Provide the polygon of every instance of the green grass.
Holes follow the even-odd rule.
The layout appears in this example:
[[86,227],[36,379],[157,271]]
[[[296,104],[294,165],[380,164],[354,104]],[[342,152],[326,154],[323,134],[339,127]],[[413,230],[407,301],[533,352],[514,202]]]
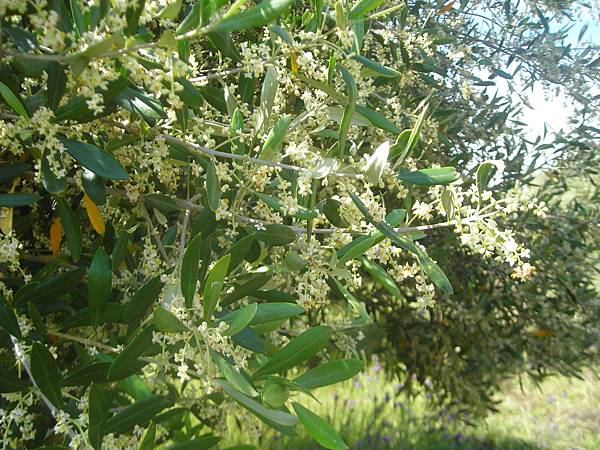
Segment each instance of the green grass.
[[[342,437],[353,449],[394,450],[408,449],[421,450],[539,450],[543,449],[562,450],[600,450],[600,381],[588,372],[582,380],[559,377],[548,380],[540,386],[525,382],[523,392],[517,382],[506,385],[498,412],[472,426],[462,423],[444,420],[429,411],[425,395],[409,401],[399,385],[384,381],[382,376],[371,369],[355,379],[335,388],[324,388],[318,392],[319,404],[305,396],[298,397],[300,401],[334,425]],[[252,443],[260,450],[316,450],[322,448],[301,431],[297,437],[284,437],[263,427],[256,433],[249,434],[242,426],[232,423],[228,431],[230,438],[222,447]]]

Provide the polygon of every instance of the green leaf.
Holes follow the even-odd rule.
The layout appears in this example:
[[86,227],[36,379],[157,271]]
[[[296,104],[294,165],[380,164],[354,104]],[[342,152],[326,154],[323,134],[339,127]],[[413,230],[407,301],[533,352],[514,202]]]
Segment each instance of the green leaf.
[[[328,114],[329,118],[333,121],[337,123],[342,123],[344,119],[344,113],[346,109],[338,106],[327,106]],[[364,117],[360,114],[354,110],[350,119],[350,125],[353,126],[368,128],[371,127],[371,123]],[[335,132],[331,132],[326,130],[319,131],[319,136],[328,137],[335,137]],[[339,131],[338,134],[339,137]]]
[[263,160],[271,161],[280,159],[280,151],[283,140],[287,133],[292,120],[292,115],[286,115],[279,119],[278,121],[269,133],[264,143],[261,151],[258,157]]
[[28,119],[30,117],[28,112],[19,96],[12,91],[7,85],[0,81],[0,94],[8,106],[10,106],[13,110],[15,112],[21,116]]
[[368,250],[379,242],[374,236],[362,236],[355,239],[347,245],[338,251],[338,267],[344,267],[347,262],[358,258],[364,254]]
[[175,31],[176,35],[181,35],[193,30],[197,29],[201,24],[201,12],[202,0],[195,2],[190,11],[187,15],[179,25]]
[[111,294],[112,288],[112,272],[110,259],[104,249],[99,248],[96,252],[89,269],[88,274],[88,300],[94,326],[99,326],[105,306]]
[[349,71],[343,67],[339,67],[348,92],[348,100],[346,104],[340,125],[338,148],[338,153],[341,157],[344,154],[346,142],[346,138],[349,127],[350,127],[356,104],[357,96],[358,96],[356,83],[353,77]]
[[31,282],[21,287],[14,295],[13,300],[13,304],[17,307],[23,306],[27,302],[34,302],[37,304],[47,301],[51,301],[57,297],[70,292],[73,289],[80,283],[86,271],[85,267],[81,267],[76,269],[60,273],[44,278],[38,282]]
[[89,440],[92,447],[97,450],[101,448],[103,438],[105,434],[105,428],[109,413],[109,401],[105,391],[95,384],[92,384],[89,393],[89,404],[88,419],[89,417],[88,436]]
[[361,105],[356,105],[355,109],[357,113],[366,118],[372,125],[390,133],[395,134],[400,134],[401,130],[392,122],[380,113],[369,108]]
[[364,56],[360,55],[355,55],[351,57],[360,63],[364,66],[372,70],[381,76],[389,78],[397,78],[402,75],[397,71],[386,67]]
[[68,153],[79,163],[99,176],[109,179],[120,180],[125,180],[128,176],[126,171],[116,159],[109,153],[94,145],[61,137],[60,140],[65,147]]
[[348,19],[352,20],[356,19],[370,11],[376,8],[384,2],[384,0],[361,0],[355,4],[350,11],[348,15]]
[[332,333],[332,328],[325,326],[319,326],[308,329],[293,339],[284,347],[272,356],[254,375],[256,377],[282,372],[291,368],[305,361],[317,353],[326,346]]
[[308,266],[308,262],[303,258],[299,254],[293,250],[288,250],[285,255],[284,262],[285,260],[285,266],[289,269],[294,272],[300,272],[304,270]]
[[181,333],[189,329],[173,314],[162,307],[158,307],[154,310],[153,317],[153,321],[156,328],[160,331],[166,333]]
[[47,348],[42,344],[38,342],[34,342],[31,349],[30,356],[30,368],[32,377],[37,387],[56,408],[60,409],[64,409],[64,404],[60,387],[61,381],[61,377],[57,362]]
[[47,69],[48,78],[47,79],[46,104],[51,110],[56,111],[65,92],[66,92],[66,88],[67,76],[66,78],[64,67],[57,62],[50,62]]
[[87,30],[85,17],[80,5],[81,2],[78,0],[70,0],[69,2],[71,11],[74,25],[79,36],[80,36]]
[[111,256],[111,264],[115,272],[121,265],[124,260],[128,250],[127,246],[128,246],[130,234],[126,231],[121,231],[117,240],[113,248]]
[[213,25],[209,26],[209,31],[213,32],[218,31],[224,31],[228,32],[241,30],[259,27],[267,24],[273,21],[285,11],[294,0],[264,0],[254,7],[225,18]]
[[83,365],[78,367],[67,375],[61,385],[67,387],[72,386],[79,386],[86,385],[90,383],[102,383],[107,381],[107,376],[111,363],[109,362],[95,362]]
[[251,328],[247,328],[232,336],[231,338],[236,344],[249,350],[255,353],[267,353],[266,342]]
[[255,415],[268,423],[272,422],[285,427],[292,427],[298,423],[298,419],[294,416],[286,412],[267,408],[256,401],[245,395],[237,390],[227,382],[220,381],[224,391],[238,403],[242,406],[246,408]]
[[31,388],[31,384],[24,381],[20,378],[20,375],[16,367],[10,369],[0,368],[0,393],[9,393],[20,392],[28,390]]
[[364,304],[358,301],[351,292],[338,281],[334,277],[332,279],[337,288],[345,299],[346,299],[353,309],[358,313],[360,318],[358,322],[359,326],[365,325],[373,323],[373,319],[371,317],[368,313]]
[[149,194],[144,196],[144,200],[147,205],[157,209],[164,213],[169,213],[183,209],[172,197],[162,194]]
[[336,431],[326,422],[308,409],[296,402],[292,402],[292,405],[300,421],[309,433],[319,444],[328,449],[337,450],[343,450],[349,448],[345,442],[341,440]]
[[126,306],[124,317],[124,321],[131,324],[142,319],[149,308],[158,298],[165,284],[161,280],[159,274],[146,283],[134,294],[132,298]]
[[189,242],[186,248],[182,262],[181,271],[181,291],[183,296],[184,296],[186,307],[191,307],[197,286],[198,278],[198,273],[201,251],[202,237],[199,233]]
[[348,223],[341,217],[340,210],[342,206],[341,202],[337,200],[331,198],[327,198],[322,202],[318,206],[320,211],[325,215],[327,219],[333,226],[338,227],[347,227]]
[[297,236],[295,232],[291,227],[280,224],[270,224],[264,226],[264,231],[263,229],[256,231],[255,235],[256,239],[268,245],[275,246],[284,246],[290,244],[296,240]]
[[235,315],[224,334],[227,336],[231,336],[236,334],[241,331],[253,320],[255,316],[257,311],[258,305],[257,303],[252,303],[238,310],[234,311]]
[[192,439],[185,442],[177,443],[169,446],[164,449],[166,450],[203,450],[211,448],[215,446],[222,438],[210,434],[196,438]]
[[237,268],[241,264],[243,260],[247,258],[250,251],[252,247],[255,243],[254,234],[248,234],[250,235],[243,236],[230,247],[230,253],[232,256],[228,269],[228,273],[230,273]]
[[216,262],[208,274],[204,286],[204,297],[203,301],[204,315],[205,320],[210,319],[217,305],[223,286],[224,281],[228,271],[228,267],[231,259],[231,254],[226,254]]
[[163,19],[175,19],[178,15],[181,9],[183,4],[183,0],[176,0],[175,2],[167,4],[159,13],[159,17]]
[[86,49],[76,56],[77,57],[82,56],[86,58],[96,58],[101,57],[108,52],[113,49],[120,49],[124,46],[125,42],[124,36],[122,30],[118,30],[113,34],[108,36],[100,40],[94,41],[92,44],[88,45]]
[[67,240],[67,245],[71,255],[74,260],[78,260],[81,254],[82,248],[82,237],[80,221],[78,217],[68,204],[64,198],[60,197],[56,197],[56,206]]
[[400,297],[402,296],[401,292],[393,278],[389,275],[385,269],[378,264],[366,258],[362,257],[360,260],[364,269],[382,286],[391,294],[396,297]]
[[167,398],[161,395],[153,395],[137,402],[127,407],[108,419],[106,423],[106,433],[109,434],[111,433],[120,434],[138,425],[143,426],[151,420],[160,412],[167,407],[171,405],[171,401]]
[[182,101],[189,107],[193,109],[198,109],[202,107],[204,103],[204,99],[198,89],[196,89],[192,83],[188,80],[180,77],[175,80],[184,87],[183,89],[176,92]]
[[441,203],[445,213],[448,220],[452,220],[454,216],[455,206],[454,194],[451,189],[446,189],[442,192],[441,199]]
[[109,370],[107,378],[111,381],[116,381],[136,373],[146,363],[136,360],[153,345],[152,339],[155,328],[152,326],[147,326],[134,337],[114,360]]
[[139,446],[137,450],[153,450],[155,445],[156,435],[156,424],[151,421],[143,436]]
[[13,163],[15,164],[7,163],[2,163],[0,166],[0,183],[7,183],[13,180],[13,179],[22,175],[30,168],[30,165],[25,163]]
[[242,393],[251,397],[258,395],[256,390],[249,380],[240,373],[238,369],[214,350],[210,349],[210,352],[213,360],[217,366],[220,372],[231,385]]
[[510,74],[502,70],[494,68],[490,68],[491,72],[498,76],[499,76],[506,79],[511,80],[513,79],[513,76]]
[[114,98],[115,103],[119,105],[128,111],[142,118],[149,126],[154,126],[159,119],[163,119],[167,117],[164,111],[161,103],[157,100],[149,96],[130,87],[127,87]]
[[326,362],[306,372],[295,379],[294,381],[306,389],[312,389],[335,384],[353,377],[361,371],[364,367],[363,361],[356,359],[348,359],[344,360],[338,360]]
[[19,207],[28,205],[34,203],[38,202],[42,198],[38,195],[33,193],[8,193],[4,194],[0,194],[0,207]]
[[[264,303],[256,304],[256,303],[246,306],[256,305],[256,310],[250,322],[251,325],[257,325],[273,321],[285,320],[303,313],[305,312],[303,308],[295,303],[279,302],[272,303]],[[221,317],[220,320],[230,323],[230,329],[233,325],[233,323],[237,321],[242,310],[235,310]]]
[[497,160],[490,160],[482,163],[478,168],[476,177],[477,179],[477,183],[478,191],[480,195],[487,187],[492,175],[492,170],[495,169],[501,173],[504,169],[504,165],[503,161]]
[[[46,191],[52,194],[58,194],[64,192],[67,188],[67,181],[65,177],[60,178],[56,176],[50,167],[47,155],[47,150],[41,158],[40,170],[42,183]],[[59,160],[59,163],[62,167],[62,161]]]
[[271,303],[262,303],[258,305],[257,312],[251,324],[252,325],[256,325],[276,320],[285,320],[304,313],[306,311],[302,307],[294,303],[280,302],[275,302]]
[[410,128],[399,133],[398,137],[397,137],[396,141],[390,148],[389,160],[392,161],[397,158],[400,154],[404,152],[407,146],[412,131]]
[[206,172],[206,186],[208,201],[209,208],[213,211],[217,211],[219,207],[221,192],[221,188],[219,179],[216,170],[214,161],[210,159],[205,166]]
[[266,273],[260,273],[250,274],[249,280],[244,284],[236,286],[233,291],[225,297],[221,303],[222,306],[227,306],[232,303],[256,292],[272,278],[273,274],[268,272]]
[[271,114],[279,84],[277,69],[269,65],[266,70],[263,82],[261,87],[260,100],[260,106],[258,112],[256,123],[256,127],[257,131],[262,130],[266,125]]
[[227,114],[228,112],[223,90],[212,86],[202,86],[198,88],[198,89],[205,100],[212,106],[222,113]]
[[428,105],[423,109],[410,133],[404,149],[394,166],[395,167],[404,163],[404,162],[410,153],[415,147],[419,140],[421,128],[428,110]]
[[294,47],[295,43],[293,39],[287,31],[278,25],[274,23],[269,26],[269,29],[274,33],[278,35],[281,39],[292,47]]
[[347,19],[343,6],[342,2],[339,0],[335,3],[334,9],[335,7],[335,21],[336,25],[338,28],[342,29],[346,28],[347,24]]
[[22,339],[22,335],[18,321],[16,316],[11,305],[6,301],[2,293],[0,293],[0,327],[10,334],[18,339]]
[[451,183],[459,179],[459,175],[456,171],[454,167],[442,167],[440,168],[436,168],[422,169],[400,174],[397,176],[400,180],[410,184],[431,186],[432,185],[443,185]]
[[267,381],[263,387],[261,395],[263,402],[270,406],[276,408],[282,408],[289,397],[289,387],[282,383],[279,383],[275,381]]
[[86,169],[82,172],[82,182],[84,189],[86,193],[93,201],[97,205],[104,205],[107,199],[106,192],[102,179],[92,172]]
[[[62,332],[72,328],[87,326],[94,326],[94,320],[91,311],[89,307],[84,307],[59,324],[59,328]],[[100,323],[125,323],[123,319],[126,306],[119,303],[111,303],[106,303],[102,318]]]

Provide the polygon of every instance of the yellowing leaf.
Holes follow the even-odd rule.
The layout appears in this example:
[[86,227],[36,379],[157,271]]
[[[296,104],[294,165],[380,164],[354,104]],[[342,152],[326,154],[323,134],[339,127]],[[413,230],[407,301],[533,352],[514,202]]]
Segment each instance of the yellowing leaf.
[[60,247],[60,242],[62,238],[62,224],[58,216],[52,223],[50,227],[50,250],[52,251],[52,255],[56,256]]
[[450,11],[455,2],[456,1],[452,1],[440,8],[438,14],[443,14]]
[[88,217],[95,231],[103,236],[105,232],[105,224],[99,209],[90,197],[86,194],[84,194],[84,200],[86,207]]
[[54,256],[58,253],[60,246],[62,235],[63,230],[62,225],[60,218],[56,217],[54,220],[50,228],[50,245],[51,251]]
[[537,328],[539,329],[535,329],[532,331],[532,335],[536,337],[550,337],[555,336],[555,334],[554,330],[541,328]]
[[290,56],[291,70],[294,75],[298,73],[298,65],[296,53],[293,50],[290,54]]
[[[13,207],[2,207],[0,210],[0,229],[5,235],[9,235],[12,233],[13,221]],[[13,193],[19,182],[19,178],[16,178],[13,183],[10,192]]]
[[0,210],[0,230],[6,235],[10,235],[12,231],[13,215],[13,207],[2,207]]

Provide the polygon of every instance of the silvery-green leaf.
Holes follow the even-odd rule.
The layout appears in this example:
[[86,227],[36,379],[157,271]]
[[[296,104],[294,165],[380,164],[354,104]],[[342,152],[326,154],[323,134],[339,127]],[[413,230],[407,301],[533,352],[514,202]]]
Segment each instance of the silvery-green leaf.
[[377,147],[377,148],[368,160],[365,169],[365,177],[372,185],[378,185],[387,163],[390,147],[389,141],[386,141]]
[[318,165],[309,172],[311,178],[319,179],[327,177],[331,173],[336,171],[339,165],[338,160],[333,158],[322,158]]
[[[335,122],[340,123],[342,120],[344,112],[344,108],[337,106],[328,106],[328,115],[331,120]],[[351,125],[354,126],[367,127],[371,126],[371,122],[363,116],[355,111],[353,112],[351,119]]]
[[256,129],[260,130],[264,128],[272,109],[279,84],[277,71],[274,67],[269,66],[266,71],[261,90],[260,101],[260,105],[257,118]]

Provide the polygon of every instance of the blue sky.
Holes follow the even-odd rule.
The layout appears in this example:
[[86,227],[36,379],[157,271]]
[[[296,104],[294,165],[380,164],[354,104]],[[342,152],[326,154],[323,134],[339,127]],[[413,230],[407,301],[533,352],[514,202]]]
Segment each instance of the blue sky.
[[[561,129],[568,129],[570,126],[568,122],[569,117],[573,112],[571,105],[565,103],[561,94],[557,95],[551,92],[544,92],[541,86],[537,86],[529,95],[529,101],[533,109],[525,108],[523,113],[523,122],[528,124],[531,137],[542,134],[545,123],[549,129],[553,131],[558,131]],[[588,9],[583,11],[581,16],[576,24],[570,29],[568,42],[574,46],[579,45],[584,45],[590,42],[600,45],[600,10],[598,5],[594,10]],[[580,32],[585,25],[587,25],[587,29],[578,45],[578,39]],[[600,85],[596,88],[600,89]]]

